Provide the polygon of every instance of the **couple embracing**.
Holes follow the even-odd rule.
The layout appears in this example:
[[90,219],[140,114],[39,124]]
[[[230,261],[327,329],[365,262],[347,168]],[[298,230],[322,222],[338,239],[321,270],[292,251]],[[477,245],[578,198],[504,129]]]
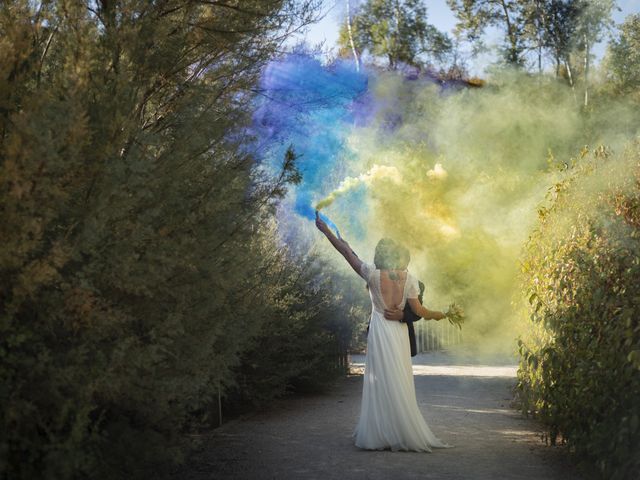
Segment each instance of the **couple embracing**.
[[322,219],[316,214],[316,225],[349,264],[367,283],[372,304],[372,311],[368,335],[362,400],[360,416],[354,433],[355,445],[360,448],[370,450],[380,450],[384,449],[429,452],[434,448],[446,448],[450,446],[440,440],[433,434],[422,416],[417,403],[412,367],[410,343],[407,324],[404,320],[404,307],[408,304],[412,313],[427,320],[439,320],[447,317],[444,313],[427,309],[419,301],[419,285],[417,279],[407,272],[409,251],[388,238],[380,240],[375,249],[374,264],[369,264],[361,261],[346,241],[335,236]]

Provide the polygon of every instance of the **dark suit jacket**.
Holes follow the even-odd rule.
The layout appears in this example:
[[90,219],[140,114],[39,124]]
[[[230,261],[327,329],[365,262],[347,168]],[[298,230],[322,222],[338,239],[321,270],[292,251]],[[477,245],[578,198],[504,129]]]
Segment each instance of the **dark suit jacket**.
[[[403,322],[407,323],[408,328],[409,342],[410,340],[411,357],[416,356],[417,352],[417,347],[414,327],[413,323],[423,318],[414,313],[410,306],[407,302],[404,308],[404,313]],[[423,282],[419,281],[419,286],[420,292],[418,297],[421,304],[423,303],[423,295],[425,288]]]

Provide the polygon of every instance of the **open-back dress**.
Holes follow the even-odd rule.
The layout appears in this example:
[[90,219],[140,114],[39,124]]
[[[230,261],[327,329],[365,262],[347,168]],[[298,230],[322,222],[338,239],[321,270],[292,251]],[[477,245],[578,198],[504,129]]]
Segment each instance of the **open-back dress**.
[[[385,303],[381,292],[380,273],[374,266],[363,262],[360,274],[367,282],[372,303],[372,311],[368,335],[362,399],[360,417],[354,433],[355,445],[361,449],[378,450],[385,449],[430,452],[432,448],[445,448],[449,447],[432,433],[425,421],[418,407],[413,376],[407,325],[397,321],[391,321],[384,318]],[[407,273],[400,310],[404,308],[407,298],[418,298],[418,281],[411,275]]]

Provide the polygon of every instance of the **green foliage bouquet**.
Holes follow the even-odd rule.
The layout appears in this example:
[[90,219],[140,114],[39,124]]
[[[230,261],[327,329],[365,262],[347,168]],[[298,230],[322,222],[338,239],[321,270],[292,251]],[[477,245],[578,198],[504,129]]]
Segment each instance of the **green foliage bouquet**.
[[465,321],[465,317],[464,310],[460,306],[455,303],[450,304],[448,309],[445,313],[446,317],[452,325],[456,326],[460,329],[462,329],[462,325]]

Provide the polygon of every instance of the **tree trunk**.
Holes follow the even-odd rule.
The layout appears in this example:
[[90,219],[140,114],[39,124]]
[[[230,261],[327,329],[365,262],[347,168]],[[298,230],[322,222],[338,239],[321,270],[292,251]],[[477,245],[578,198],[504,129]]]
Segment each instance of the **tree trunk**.
[[395,70],[398,64],[401,57],[400,48],[401,41],[400,26],[400,17],[401,19],[400,6],[398,0],[394,1],[394,9],[395,31],[391,35],[392,41],[390,44],[391,55],[392,54],[394,58],[394,65],[392,69]]
[[536,0],[536,23],[537,21],[536,27],[537,45],[538,67],[539,75],[543,74],[542,73],[542,51],[543,47],[542,36],[542,31],[544,24],[544,22],[540,8],[540,0]]
[[575,91],[575,87],[572,75],[571,67],[570,66],[570,62],[566,59],[564,60],[565,68],[566,68],[569,81],[571,87],[574,100],[574,101],[577,107],[577,99]]
[[538,70],[540,76],[542,73],[542,47],[540,43],[538,46]]
[[352,31],[351,19],[350,4],[350,0],[346,0],[347,18],[347,28],[351,47],[354,58],[356,65],[356,71],[360,71],[360,59],[358,53],[356,49]]
[[507,34],[511,46],[508,59],[510,63],[514,65],[518,64],[518,51],[517,42],[518,40],[509,16],[509,11],[507,6],[504,0],[500,0],[502,1],[500,3],[502,7],[507,28]]
[[584,72],[585,77],[584,82],[584,107],[587,108],[588,106],[589,95],[588,92],[589,70],[590,64],[589,60],[590,52],[590,43],[585,32],[584,38],[585,46],[584,68],[585,74]]

